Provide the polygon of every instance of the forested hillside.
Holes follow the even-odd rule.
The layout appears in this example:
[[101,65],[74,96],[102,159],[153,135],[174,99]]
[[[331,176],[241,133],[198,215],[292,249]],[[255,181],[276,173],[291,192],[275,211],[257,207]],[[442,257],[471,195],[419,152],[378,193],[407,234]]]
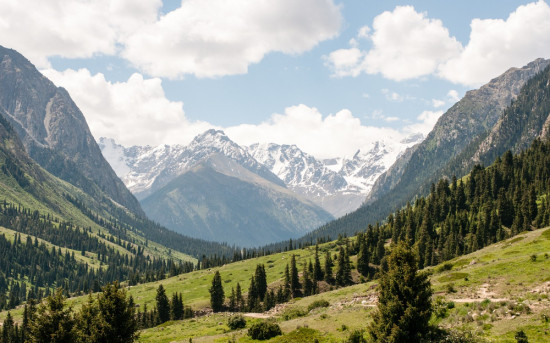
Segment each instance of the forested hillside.
[[406,205],[407,201],[414,201],[415,197],[429,194],[432,183],[437,183],[440,178],[445,177],[449,179],[454,175],[460,177],[467,174],[475,162],[489,165],[498,156],[509,150],[517,153],[528,146],[535,138],[548,135],[545,127],[548,116],[547,108],[549,103],[548,95],[550,70],[547,61],[540,59],[520,69],[514,68],[477,90],[469,92],[465,97],[442,116],[426,140],[411,153],[402,157],[410,160],[398,168],[399,174],[397,181],[387,177],[386,182],[394,182],[394,188],[384,194],[379,194],[366,205],[354,212],[327,224],[304,237],[302,241],[309,241],[328,236],[334,238],[340,233],[352,234],[365,226],[385,219],[388,214]]

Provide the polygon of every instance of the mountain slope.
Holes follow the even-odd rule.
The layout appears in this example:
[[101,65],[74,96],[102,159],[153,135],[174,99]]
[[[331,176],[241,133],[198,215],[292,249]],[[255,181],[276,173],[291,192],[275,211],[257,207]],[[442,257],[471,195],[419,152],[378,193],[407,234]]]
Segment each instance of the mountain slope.
[[176,178],[150,196],[142,200],[142,206],[149,217],[178,232],[195,237],[249,247],[272,242],[298,237],[332,218],[331,216],[320,208],[301,199],[285,188],[274,184],[251,172],[223,154],[214,154],[195,167]]
[[144,215],[137,200],[126,188],[103,157],[99,148],[90,131],[83,115],[63,88],[59,88],[37,71],[30,62],[17,52],[0,46],[0,106],[6,119],[11,123],[23,143],[28,154],[46,170],[95,196],[101,196],[104,192],[114,201],[126,207],[138,215]]
[[253,157],[268,168],[284,182],[288,188],[314,202],[337,217],[353,211],[361,205],[378,176],[389,168],[403,149],[422,139],[422,135],[416,135],[408,142],[377,141],[366,149],[357,151],[352,158],[342,158],[325,160],[321,161],[304,152],[294,145],[262,144],[253,144],[247,148]]
[[[548,60],[539,59],[522,68],[513,68],[476,90],[467,92],[465,96],[441,117],[428,137],[414,149],[410,155],[405,154],[395,164],[398,168],[390,169],[397,174],[391,177],[381,177],[379,182],[374,188],[379,192],[370,194],[367,200],[368,205],[362,207],[355,212],[330,223],[307,235],[304,240],[308,241],[312,238],[329,235],[334,236],[340,233],[352,233],[362,229],[368,224],[383,220],[390,212],[403,206],[417,196],[425,194],[429,191],[431,183],[436,182],[440,177],[455,175],[461,177],[469,169],[462,166],[461,162],[471,158],[489,131],[494,128],[506,107],[523,92],[523,87],[531,78],[540,73],[550,64]],[[502,141],[501,151],[513,148],[512,142]],[[536,132],[532,131],[523,140],[528,141],[536,138]],[[393,188],[379,184],[383,182],[390,182],[394,184]]]

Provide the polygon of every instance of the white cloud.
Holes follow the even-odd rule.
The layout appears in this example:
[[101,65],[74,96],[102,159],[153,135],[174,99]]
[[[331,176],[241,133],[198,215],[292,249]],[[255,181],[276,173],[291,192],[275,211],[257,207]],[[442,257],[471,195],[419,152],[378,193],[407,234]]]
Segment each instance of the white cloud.
[[299,54],[311,49],[320,42],[335,37],[338,33],[343,20],[339,7],[330,0],[305,0],[298,2],[291,0],[263,1],[235,0],[192,0],[182,1],[180,7],[160,17],[162,0],[97,0],[93,1],[55,0],[40,1],[30,0],[0,1],[0,30],[1,44],[19,51],[40,68],[49,68],[48,57],[57,56],[69,58],[88,58],[99,54],[124,57],[141,70],[153,76],[176,78],[190,73],[200,77],[211,77],[246,73],[249,65],[260,62],[265,55],[271,52],[281,52],[287,54]]
[[432,99],[432,104],[434,108],[436,108],[444,106],[446,102],[442,100],[436,99]]
[[[399,142],[412,133],[422,133],[426,135],[433,127],[441,112],[424,112],[418,117],[416,122],[399,130],[391,128],[369,126],[365,125],[347,109],[325,116],[315,108],[301,104],[286,108],[283,114],[273,114],[269,120],[257,125],[244,124],[224,129],[228,136],[240,144],[247,145],[258,142],[263,143],[295,144],[305,151],[319,158],[329,158],[347,156],[351,156],[359,149],[367,147],[377,141]],[[385,117],[380,118],[390,122],[399,119],[395,117]]]
[[456,102],[460,100],[460,98],[458,92],[455,90],[449,90],[449,93],[448,91],[447,96],[451,101]]
[[542,0],[535,3],[519,6],[506,20],[498,19],[474,19],[471,23],[470,39],[462,54],[451,59],[440,66],[439,75],[453,82],[474,86],[482,84],[499,75],[512,66],[520,67],[539,57],[550,57],[550,6]]
[[402,102],[404,99],[404,97],[397,93],[389,90],[387,89],[382,89],[381,92],[385,95],[386,99],[386,100],[396,102]]
[[335,76],[356,76],[363,72],[370,74],[381,74],[386,78],[398,81],[419,77],[435,72],[439,64],[460,53],[462,46],[455,38],[450,36],[448,31],[440,20],[427,18],[426,13],[419,13],[411,6],[397,6],[392,12],[386,11],[376,17],[373,22],[372,31],[361,28],[358,36],[371,38],[372,42],[372,49],[360,53],[364,56],[356,65],[342,65],[336,60],[330,58],[330,54],[328,60]]
[[[145,78],[139,74],[134,74],[125,82],[108,82],[102,73],[92,75],[87,69],[73,70],[69,69],[63,72],[48,69],[41,71],[55,83],[66,88],[87,119],[94,137],[109,137],[124,145],[187,144],[197,135],[210,128],[224,129],[227,134],[238,143],[245,145],[259,142],[264,143],[295,144],[305,151],[319,158],[351,156],[359,149],[367,147],[377,140],[382,140],[398,142],[410,134],[419,132],[427,134],[441,113],[428,111],[421,114],[414,123],[401,129],[378,127],[365,125],[346,108],[334,114],[323,115],[317,109],[303,104],[286,108],[283,114],[272,114],[269,119],[257,125],[245,124],[223,128],[212,125],[206,122],[192,121],[186,118],[183,108],[183,102],[167,100],[160,78]],[[372,116],[389,122],[397,121],[398,117],[386,117],[379,111],[375,111]]]
[[140,1],[126,0],[114,1],[108,0],[86,1],[62,0],[51,0],[45,1],[25,0],[9,1],[0,1],[0,30],[1,44],[17,50],[39,67],[49,67],[48,56],[61,56],[71,58],[84,58],[99,54],[114,55],[117,51],[117,43],[124,39],[131,32],[144,25],[155,21],[161,4],[161,0],[144,0]]
[[85,116],[92,132],[96,139],[103,136],[116,139],[120,143],[124,145],[157,145],[163,143],[189,143],[194,136],[213,126],[204,122],[191,122],[186,119],[182,102],[167,100],[159,78],[144,79],[141,74],[134,74],[125,82],[108,82],[102,73],[93,75],[86,69],[81,69],[77,71],[69,69],[63,72],[48,69],[41,71],[57,85],[66,88]]
[[433,128],[436,123],[443,113],[443,111],[423,111],[417,118],[417,122],[409,125],[403,129],[403,132],[411,134],[418,133],[423,133],[425,137]]
[[334,37],[338,34],[342,20],[339,6],[335,5],[332,0],[305,0],[297,2],[293,0],[263,1],[235,0],[190,0],[182,2],[181,7],[163,16],[155,23],[143,26],[125,41],[125,47],[122,55],[137,67],[149,75],[176,78],[188,74],[193,74],[198,77],[213,77],[246,73],[249,65],[260,62],[265,55],[271,52],[281,52],[287,54],[298,54],[309,50],[320,42]]
[[350,76],[356,77],[362,73],[373,74],[380,74],[389,79],[399,81],[430,75],[435,75],[455,83],[470,86],[478,86],[501,74],[511,67],[520,67],[539,57],[550,58],[550,6],[543,0],[539,1],[520,6],[505,19],[473,19],[470,25],[471,29],[468,43],[464,46],[454,38],[440,20],[428,18],[426,13],[419,13],[411,6],[397,6],[392,12],[386,11],[376,17],[373,22],[372,30],[360,28],[357,38],[369,38],[372,42],[372,47],[368,50],[362,50],[355,46],[351,49],[339,49],[337,55],[354,54],[356,61],[332,58],[332,52],[326,60],[334,75],[339,77]]
[[332,52],[327,56],[325,58],[325,64],[334,70],[332,76],[338,77],[353,76],[358,76],[361,72],[361,68],[358,66],[363,58],[363,53],[357,48],[352,48],[348,49],[340,49]]
[[371,30],[369,26],[364,26],[360,28],[357,35],[358,37],[359,38],[368,39],[370,38],[370,34]]

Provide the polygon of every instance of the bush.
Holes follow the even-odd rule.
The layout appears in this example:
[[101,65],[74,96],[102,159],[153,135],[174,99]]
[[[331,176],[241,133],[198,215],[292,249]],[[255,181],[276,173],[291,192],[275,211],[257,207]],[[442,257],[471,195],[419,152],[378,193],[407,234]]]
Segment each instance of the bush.
[[300,307],[293,307],[295,308],[290,308],[284,311],[282,315],[282,317],[285,321],[304,316],[308,313],[302,308]]
[[365,338],[364,339],[363,331],[361,330],[354,330],[349,336],[346,342],[349,343],[365,343],[367,342]]
[[331,304],[326,300],[324,299],[320,299],[315,301],[308,306],[308,311],[310,311],[317,308],[327,307]]
[[231,330],[241,329],[246,327],[246,319],[241,315],[235,315],[237,316],[233,316],[228,319],[228,325]]
[[278,324],[270,322],[264,321],[253,324],[248,330],[248,334],[252,339],[261,340],[266,340],[283,334]]

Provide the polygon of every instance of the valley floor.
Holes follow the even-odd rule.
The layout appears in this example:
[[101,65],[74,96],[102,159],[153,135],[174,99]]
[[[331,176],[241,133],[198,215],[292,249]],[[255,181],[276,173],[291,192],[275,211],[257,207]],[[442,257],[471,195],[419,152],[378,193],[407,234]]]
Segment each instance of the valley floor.
[[[550,342],[550,228],[525,233],[430,269],[436,312],[432,321],[443,327],[467,331],[493,342],[515,342],[514,335],[520,329],[524,330],[531,342]],[[316,339],[320,342],[339,342],[345,340],[353,330],[365,329],[376,306],[376,282],[370,282],[335,290],[302,299],[296,299],[263,314],[246,314],[248,328],[252,322],[271,318],[279,323],[284,335],[270,340],[270,342],[311,342]],[[221,313],[182,321],[166,323],[158,327],[142,331],[140,342],[188,342],[191,337],[194,342],[226,342],[233,339],[240,342],[253,341],[246,335],[247,329],[230,331],[226,320],[233,314]],[[326,308],[318,308],[308,312],[308,305],[319,299],[326,299],[331,305]]]

